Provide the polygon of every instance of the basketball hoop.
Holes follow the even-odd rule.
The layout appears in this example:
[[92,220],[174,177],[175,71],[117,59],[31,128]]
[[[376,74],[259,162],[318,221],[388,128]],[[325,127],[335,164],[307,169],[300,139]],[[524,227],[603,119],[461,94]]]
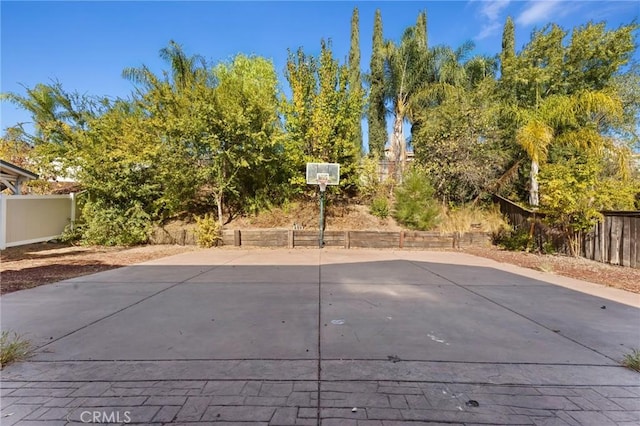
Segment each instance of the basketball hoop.
[[321,192],[325,192],[329,179],[329,174],[327,173],[317,173],[317,181]]
[[324,228],[325,224],[324,217],[324,205],[325,193],[327,185],[339,185],[340,175],[340,165],[337,163],[306,163],[306,182],[310,185],[318,185],[320,190],[319,202],[320,206],[319,227],[319,235],[318,244],[321,249],[324,245]]

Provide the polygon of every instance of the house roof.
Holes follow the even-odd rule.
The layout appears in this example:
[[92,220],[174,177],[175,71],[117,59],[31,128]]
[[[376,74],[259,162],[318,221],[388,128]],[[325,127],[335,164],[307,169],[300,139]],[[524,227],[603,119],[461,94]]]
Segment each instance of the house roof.
[[15,189],[23,182],[29,180],[37,179],[38,175],[6,161],[0,159],[0,190],[4,190],[8,187],[15,193]]

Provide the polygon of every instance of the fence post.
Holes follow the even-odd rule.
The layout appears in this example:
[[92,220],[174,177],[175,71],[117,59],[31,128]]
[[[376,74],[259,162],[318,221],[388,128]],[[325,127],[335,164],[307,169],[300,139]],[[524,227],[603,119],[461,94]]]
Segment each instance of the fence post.
[[0,250],[6,249],[6,238],[7,232],[6,234],[7,214],[7,202],[6,195],[0,193]]
[[75,226],[76,214],[76,194],[73,192],[69,193],[71,204],[70,225],[70,229],[73,230]]

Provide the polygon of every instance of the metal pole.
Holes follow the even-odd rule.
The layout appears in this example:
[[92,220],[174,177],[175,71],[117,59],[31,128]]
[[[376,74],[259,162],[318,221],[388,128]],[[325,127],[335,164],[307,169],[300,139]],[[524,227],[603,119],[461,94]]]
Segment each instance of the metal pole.
[[319,232],[319,248],[322,248],[324,245],[324,225],[323,227],[324,221],[324,191],[321,190],[320,195],[320,211]]

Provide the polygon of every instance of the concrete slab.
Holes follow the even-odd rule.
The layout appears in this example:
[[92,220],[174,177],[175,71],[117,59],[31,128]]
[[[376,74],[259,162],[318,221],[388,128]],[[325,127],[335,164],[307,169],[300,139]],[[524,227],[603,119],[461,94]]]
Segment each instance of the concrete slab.
[[2,330],[13,330],[27,338],[37,347],[47,344],[97,321],[148,298],[170,287],[174,283],[133,283],[127,282],[113,283],[79,282],[62,282],[3,295],[0,299],[1,311],[0,315]]
[[453,265],[429,262],[422,262],[414,261],[413,264],[417,267],[436,275],[444,278],[454,283],[462,286],[485,285],[516,286],[544,286],[549,284],[539,280],[490,267],[482,266]]
[[333,283],[347,283],[369,285],[403,285],[414,284],[437,285],[452,285],[453,283],[434,274],[425,269],[418,266],[413,262],[401,259],[382,259],[384,260],[369,261],[353,263],[339,263],[323,264],[320,269],[320,274],[322,283],[332,284]]
[[318,285],[319,280],[318,265],[253,265],[231,264],[218,267],[188,280],[188,283],[264,283],[290,284],[294,285],[311,284]]
[[605,300],[586,294],[560,287],[547,285],[542,287],[530,287],[518,288],[516,292],[510,288],[491,286],[473,286],[473,291],[552,330],[556,330],[559,335],[567,337],[585,346],[618,360],[635,348],[640,347],[640,310],[620,303]]
[[182,284],[113,316],[83,329],[47,346],[47,352],[39,353],[34,359],[40,361],[49,360],[131,360],[228,359],[317,359],[317,320],[318,316],[317,285],[249,284],[203,284]]
[[74,278],[64,282],[77,282],[116,283],[120,282],[137,283],[176,283],[188,280],[217,267],[217,265],[179,265],[175,266],[159,265],[154,264],[150,265],[140,264],[106,271],[91,275]]
[[[372,286],[357,284],[322,284],[322,354],[324,359],[384,359],[396,357],[405,360],[428,360],[486,362],[507,362],[518,363],[527,362],[606,365],[614,362],[543,327],[462,288],[453,286],[426,286],[410,285]],[[344,324],[336,324],[331,322],[340,321]]]

